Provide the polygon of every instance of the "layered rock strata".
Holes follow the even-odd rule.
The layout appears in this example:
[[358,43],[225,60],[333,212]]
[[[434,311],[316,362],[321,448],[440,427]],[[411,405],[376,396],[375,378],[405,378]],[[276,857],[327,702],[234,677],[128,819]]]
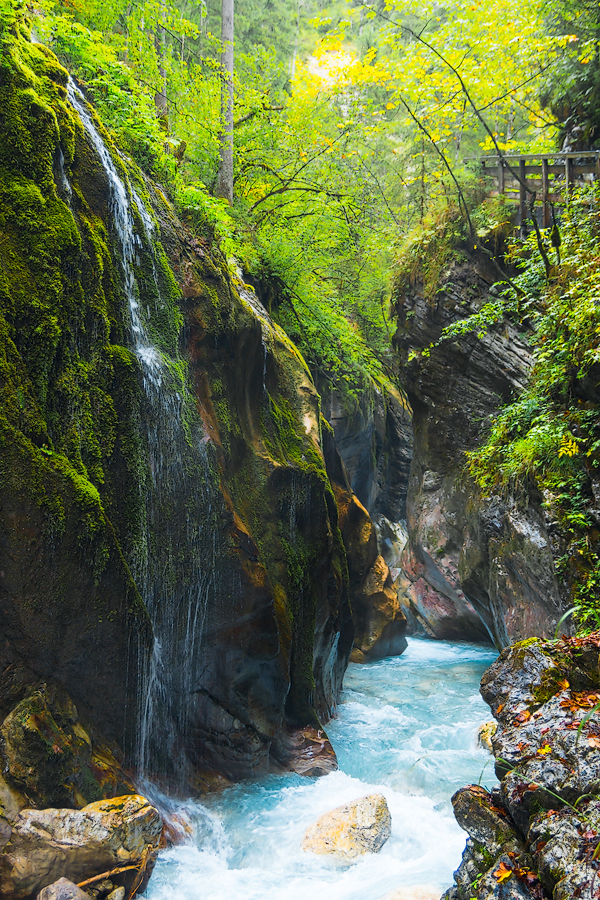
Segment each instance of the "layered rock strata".
[[554,643],[533,639],[506,649],[482,678],[481,692],[499,724],[491,742],[501,785],[490,793],[478,786],[465,787],[452,797],[456,819],[469,835],[462,862],[454,877],[456,886],[446,893],[447,900],[481,900],[500,896],[560,900],[593,898],[597,895],[600,848],[600,715],[600,632],[585,638],[568,638]]
[[479,336],[473,331],[437,344],[444,328],[467,318],[495,299],[493,284],[500,277],[487,252],[446,236],[440,238],[441,246],[423,247],[421,263],[398,280],[396,303],[398,327],[395,338],[402,362],[401,376],[413,411],[414,443],[407,498],[408,544],[403,562],[406,604],[430,636],[448,639],[492,640],[499,648],[533,634],[552,635],[561,611],[561,599],[554,569],[550,527],[536,492],[524,490],[518,498],[509,494],[484,499],[466,471],[466,452],[480,445],[488,418],[524,387],[532,361],[527,335],[505,320]]

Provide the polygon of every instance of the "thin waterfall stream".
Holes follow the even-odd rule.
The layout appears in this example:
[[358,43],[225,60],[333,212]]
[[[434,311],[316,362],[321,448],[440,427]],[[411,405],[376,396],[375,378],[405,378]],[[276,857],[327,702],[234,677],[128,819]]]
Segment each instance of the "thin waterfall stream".
[[[220,511],[220,497],[215,490],[214,462],[184,374],[185,368],[175,342],[160,341],[151,316],[168,316],[168,302],[162,291],[158,272],[161,249],[151,212],[128,178],[125,165],[121,172],[96,125],[79,88],[70,79],[67,96],[78,114],[107,179],[114,255],[121,276],[131,349],[138,361],[144,397],[140,423],[147,436],[147,472],[140,480],[145,519],[142,537],[128,561],[152,622],[154,639],[152,656],[137,675],[141,725],[136,755],[139,776],[146,774],[150,758],[176,781],[178,771],[183,780],[185,762],[177,739],[189,729],[190,697],[200,688],[193,675],[202,669],[197,663],[202,643],[207,610],[218,577],[225,581],[227,574],[217,571],[217,542],[223,539],[214,521]],[[149,264],[152,278],[145,280],[138,275],[143,257]]]
[[[238,784],[202,800],[176,804],[161,798],[191,831],[186,842],[162,853],[145,896],[149,900],[228,900],[235,896],[250,900],[303,900],[325,889],[329,900],[377,900],[401,889],[406,900],[430,900],[450,885],[467,837],[454,820],[449,797],[467,783],[495,784],[492,755],[477,746],[477,728],[491,716],[478,691],[480,677],[497,655],[493,649],[469,644],[443,643],[411,638],[403,656],[349,667],[338,713],[326,728],[339,758],[339,771],[318,779],[287,775]],[[303,832],[320,814],[373,791],[385,794],[392,816],[392,835],[379,854],[366,856],[350,864],[300,850]]]

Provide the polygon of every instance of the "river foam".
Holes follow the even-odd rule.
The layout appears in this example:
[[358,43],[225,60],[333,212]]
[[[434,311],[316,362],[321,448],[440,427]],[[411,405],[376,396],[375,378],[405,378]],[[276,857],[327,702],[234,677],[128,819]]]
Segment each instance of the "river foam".
[[[240,784],[204,799],[202,804],[191,801],[178,806],[179,814],[190,821],[195,839],[162,854],[145,896],[150,900],[312,900],[316,892],[324,892],[328,900],[374,900],[398,894],[398,900],[433,900],[450,884],[466,840],[453,817],[449,798],[455,790],[466,783],[494,784],[492,757],[476,746],[476,729],[490,714],[478,693],[479,678],[496,656],[493,650],[472,645],[411,639],[404,656],[349,667],[338,715],[326,729],[338,755],[340,770],[318,780],[294,776],[272,776],[257,782]],[[375,790],[385,795],[392,815],[392,836],[378,855],[364,857],[350,864],[299,850],[304,829],[321,813]]]

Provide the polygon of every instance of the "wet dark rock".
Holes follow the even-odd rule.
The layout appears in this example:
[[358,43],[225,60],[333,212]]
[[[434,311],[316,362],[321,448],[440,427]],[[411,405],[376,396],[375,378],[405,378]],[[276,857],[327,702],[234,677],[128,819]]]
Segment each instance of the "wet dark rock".
[[334,492],[342,537],[346,551],[349,579],[349,593],[354,625],[354,648],[352,652],[352,661],[361,662],[401,654],[406,648],[407,644],[405,636],[407,623],[389,567],[378,551],[378,536],[376,527],[369,513],[350,488],[346,470],[329,433],[324,429],[323,439],[328,473]]
[[538,900],[548,897],[558,900],[596,897],[599,884],[600,828],[600,691],[600,632],[588,636],[548,641],[529,639],[504,650],[482,678],[481,693],[492,709],[499,726],[491,741],[501,787],[489,794],[478,787],[463,788],[452,799],[458,823],[471,835],[455,878],[460,900],[498,896],[531,896]]
[[538,814],[532,821],[529,833],[529,840],[534,851],[537,869],[544,887],[558,900],[566,900],[571,897],[593,897],[598,890],[598,864],[593,858],[600,839],[600,801],[596,799],[578,804],[576,811],[566,808]]
[[507,847],[515,852],[521,852],[524,844],[518,835],[513,822],[502,807],[496,804],[491,794],[479,786],[472,785],[461,789],[452,796],[452,803],[455,817],[458,823],[469,835],[476,844],[485,847],[488,852],[496,857]]
[[57,685],[36,685],[11,711],[0,725],[0,733],[6,778],[26,796],[29,804],[37,807],[60,806],[84,806],[88,803],[116,793],[134,792],[132,784],[109,747],[98,741],[94,742],[79,719],[77,708],[67,693]]
[[321,393],[323,414],[334,430],[336,445],[347,472],[350,487],[374,519],[382,516],[393,522],[406,519],[406,496],[412,451],[412,413],[406,398],[390,386],[384,389],[373,383],[356,400],[317,378],[317,386]]
[[489,416],[523,389],[533,360],[526,336],[508,322],[499,323],[480,339],[473,332],[434,347],[444,328],[478,311],[491,298],[490,287],[499,277],[487,254],[458,242],[449,255],[445,246],[436,249],[448,259],[430,293],[420,275],[400,281],[396,304],[398,327],[395,338],[402,362],[402,378],[413,412],[414,443],[407,498],[409,542],[403,568],[410,582],[405,593],[412,612],[430,635],[438,638],[491,639],[500,647],[533,634],[551,635],[562,612],[548,528],[540,497],[531,491],[530,496],[481,498],[477,485],[465,473],[466,453],[479,445]]

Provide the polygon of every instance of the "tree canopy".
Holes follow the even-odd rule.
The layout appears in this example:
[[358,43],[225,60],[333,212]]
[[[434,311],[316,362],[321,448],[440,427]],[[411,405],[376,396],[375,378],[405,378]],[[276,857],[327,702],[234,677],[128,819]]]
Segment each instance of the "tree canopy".
[[[390,343],[389,297],[394,258],[414,230],[462,204],[476,205],[482,197],[476,170],[466,159],[497,148],[507,152],[552,149],[566,128],[579,94],[588,113],[587,136],[595,135],[595,82],[598,63],[595,16],[582,0],[451,0],[413,4],[405,0],[365,3],[354,0],[252,0],[236,10],[234,97],[234,206],[215,198],[221,132],[220,4],[215,0],[43,0],[30,16],[36,37],[47,42],[81,82],[121,144],[165,188],[195,227],[219,241],[224,254],[237,260],[263,300],[323,377],[346,386],[350,397],[369,379],[395,379]],[[2,0],[3,17],[16,13],[23,0]]]

